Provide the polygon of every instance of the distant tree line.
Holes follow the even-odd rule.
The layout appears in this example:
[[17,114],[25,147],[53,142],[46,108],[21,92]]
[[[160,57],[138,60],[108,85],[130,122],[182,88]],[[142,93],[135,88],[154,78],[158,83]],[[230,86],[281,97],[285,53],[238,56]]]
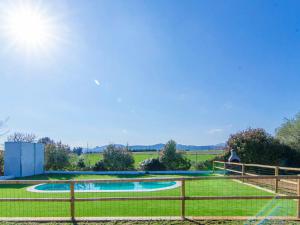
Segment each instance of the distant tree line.
[[[276,131],[275,135],[268,134],[264,129],[258,128],[249,128],[231,135],[226,144],[226,148],[224,154],[215,157],[214,160],[228,160],[230,153],[230,149],[235,149],[238,155],[243,163],[253,163],[283,166],[289,166],[300,167],[300,114],[297,114],[293,119],[286,119]],[[83,148],[79,147],[73,148],[59,141],[55,141],[47,136],[39,139],[33,134],[28,134],[17,132],[8,136],[8,141],[21,142],[34,142],[36,141],[45,145],[45,170],[84,170],[107,171],[123,171],[134,170],[134,157],[128,147],[120,147],[112,144],[107,146],[103,153],[103,158],[98,161],[95,165],[87,165],[83,152]],[[140,170],[148,171],[169,170],[188,170],[191,166],[191,161],[185,156],[185,152],[176,149],[176,142],[170,139],[159,152],[159,156],[155,158],[150,158],[141,162],[139,166]],[[194,165],[199,170],[211,168],[211,159]],[[3,153],[0,151],[0,174],[3,174]]]
[[[140,169],[145,171],[158,170],[188,170],[191,166],[191,162],[186,158],[182,152],[176,150],[176,141],[170,140],[164,147],[160,152],[160,157],[147,159],[140,163]],[[119,147],[112,144],[107,146],[103,153],[103,159],[98,161],[93,168],[94,170],[99,171],[119,171],[134,170],[134,159],[132,153],[128,147]]]

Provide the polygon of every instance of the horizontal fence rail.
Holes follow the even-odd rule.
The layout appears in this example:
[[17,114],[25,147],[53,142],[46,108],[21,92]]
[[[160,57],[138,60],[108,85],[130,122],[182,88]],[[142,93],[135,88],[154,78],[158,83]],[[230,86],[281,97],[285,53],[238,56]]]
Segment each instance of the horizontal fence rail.
[[[218,161],[213,161],[213,172],[217,169],[229,172],[232,174],[235,174],[251,176],[256,176],[269,175],[280,176],[280,174],[289,175],[300,175],[300,168],[286,167],[257,164],[236,163],[232,162]],[[283,177],[279,178],[274,178],[273,187],[276,194],[279,190],[280,187],[284,191],[290,191],[296,193],[298,190],[298,181],[297,177],[295,178],[286,179]]]
[[[260,204],[266,204],[273,201],[289,201],[284,203],[292,205],[290,208],[284,206],[285,211],[295,210],[294,216],[286,215],[281,212],[278,218],[293,219],[300,218],[300,177],[296,175],[247,175],[244,170],[241,175],[217,176],[157,178],[123,179],[102,179],[80,180],[4,180],[0,181],[0,211],[3,204],[17,202],[26,204],[49,203],[53,202],[62,203],[66,203],[69,205],[67,215],[73,220],[83,218],[82,213],[77,217],[77,208],[81,204],[85,204],[82,210],[86,211],[86,215],[90,215],[90,204],[98,204],[92,207],[104,207],[103,204],[117,202],[128,204],[128,210],[133,206],[129,202],[150,202],[149,210],[155,208],[155,203],[162,200],[162,204],[170,201],[175,202],[165,207],[176,207],[174,214],[179,210],[178,217],[184,219],[189,217],[189,211],[193,210],[193,218],[199,217],[204,218],[201,214],[197,215],[197,210],[208,208],[216,201],[220,201],[225,202],[232,201],[232,207],[236,208],[239,203],[241,207],[247,207],[239,201],[264,201],[258,203],[254,202],[253,204],[257,204],[259,209]],[[179,191],[168,192],[151,192],[151,196],[140,196],[136,193],[128,193],[124,196],[104,192],[99,194],[89,193],[78,194],[75,187],[79,184],[95,184],[100,183],[104,184],[123,183],[132,183],[140,182],[144,183],[151,182],[177,182],[180,184],[175,189]],[[48,197],[49,193],[33,193],[27,194],[31,197],[25,198],[20,196],[14,197],[5,197],[5,192],[1,193],[7,186],[13,190],[18,188],[22,188],[17,185],[37,185],[40,184],[65,184],[69,185],[67,193],[57,193],[52,195],[59,195],[54,197]],[[276,180],[297,181],[297,193],[286,195],[277,193],[273,194],[264,191],[257,186],[247,186],[242,182],[261,181],[268,181],[272,182]],[[197,191],[204,188],[206,192],[200,195],[193,194],[193,191]],[[236,170],[226,168],[227,163],[221,162],[213,162],[216,163],[223,163],[227,171]],[[190,204],[195,204],[200,201],[199,206],[192,208]],[[251,187],[254,191],[250,194],[245,194]],[[234,214],[231,218],[240,217]],[[217,194],[211,191],[217,189]],[[164,196],[164,193],[174,194]],[[240,164],[234,163],[235,166],[241,166]],[[221,218],[218,214],[214,218]],[[96,213],[101,214],[101,209]],[[155,217],[150,214],[149,218]],[[27,205],[34,208],[34,205]],[[228,210],[225,206],[223,210]],[[262,217],[257,214],[257,218]],[[120,214],[118,217],[125,216]],[[69,197],[65,197],[68,193]],[[209,218],[214,216],[206,216]],[[213,167],[218,169],[218,166]],[[294,203],[296,207],[293,208]]]

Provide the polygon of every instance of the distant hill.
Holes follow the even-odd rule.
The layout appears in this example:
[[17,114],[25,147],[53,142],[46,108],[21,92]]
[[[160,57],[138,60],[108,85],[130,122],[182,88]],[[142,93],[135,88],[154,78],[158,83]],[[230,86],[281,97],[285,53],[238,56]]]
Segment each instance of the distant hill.
[[[212,150],[220,150],[224,148],[225,146],[224,142],[219,144],[215,145],[198,146],[194,145],[189,145],[177,144],[177,148],[178,150],[191,151]],[[129,146],[129,149],[132,151],[156,151],[161,150],[164,146],[164,144],[159,143],[161,144],[147,145],[133,145]],[[91,153],[102,152],[105,150],[108,145],[103,145],[105,146],[97,146],[94,148],[85,148],[84,147],[83,152],[87,153],[87,152]],[[119,144],[115,144],[116,146],[121,147],[125,147],[125,145]]]

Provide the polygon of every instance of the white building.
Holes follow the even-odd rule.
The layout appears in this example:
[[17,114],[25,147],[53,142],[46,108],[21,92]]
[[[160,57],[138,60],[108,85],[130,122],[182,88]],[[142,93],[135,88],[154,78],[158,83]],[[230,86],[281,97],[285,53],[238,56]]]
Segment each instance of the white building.
[[5,142],[4,161],[4,176],[10,176],[19,177],[35,175],[44,173],[44,145],[39,143],[12,142]]

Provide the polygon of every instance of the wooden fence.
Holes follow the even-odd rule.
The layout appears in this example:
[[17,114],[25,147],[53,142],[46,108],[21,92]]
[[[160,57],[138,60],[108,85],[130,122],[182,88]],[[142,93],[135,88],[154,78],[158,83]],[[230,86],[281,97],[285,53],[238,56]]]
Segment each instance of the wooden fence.
[[[156,179],[158,178],[144,179],[117,179],[95,180],[10,180],[0,181],[0,185],[34,185],[43,183],[44,184],[70,184],[69,197],[67,198],[19,198],[21,197],[13,198],[0,198],[0,202],[68,202],[70,205],[69,215],[71,220],[89,220],[89,218],[82,218],[76,217],[75,211],[76,203],[79,202],[92,202],[115,201],[151,201],[156,200],[171,201],[175,200],[179,202],[181,208],[180,213],[180,218],[183,219],[187,218],[196,219],[225,219],[221,216],[199,217],[195,216],[191,217],[186,216],[186,201],[196,200],[198,201],[205,200],[209,201],[220,200],[259,200],[266,199],[264,200],[279,199],[294,199],[297,203],[297,208],[296,217],[290,217],[286,216],[277,218],[282,219],[300,219],[300,180],[298,176],[288,175],[280,175],[272,176],[268,175],[262,176],[243,175],[241,176],[208,176],[198,177],[176,178],[164,178]],[[256,180],[254,181],[262,180],[297,180],[297,193],[292,195],[283,195],[279,194],[271,195],[258,195],[218,196],[190,196],[186,191],[186,184],[193,181],[222,180]],[[77,198],[75,194],[75,183],[112,183],[119,182],[117,183],[128,182],[164,182],[166,181],[176,181],[181,183],[180,196],[148,196],[134,197],[136,196],[128,197],[109,197]],[[226,219],[246,219],[246,217],[225,216]],[[45,220],[45,218],[24,218],[27,220]],[[103,218],[96,218],[94,216],[92,220],[102,220]],[[0,220],[10,220],[13,218],[0,218]],[[46,219],[48,220],[57,220],[57,218]],[[21,220],[15,217],[14,216],[13,220]],[[154,219],[156,218],[150,217],[147,219]],[[218,166],[214,167],[218,169]],[[113,216],[111,219],[115,219]],[[134,219],[139,219],[135,217]]]
[[[229,172],[231,175],[238,174],[244,176],[255,176],[266,175],[274,175],[274,176],[291,174],[296,175],[300,174],[300,168],[286,167],[257,164],[252,164],[238,163],[219,161],[213,161],[213,172],[217,169]],[[264,180],[260,180],[262,184],[266,184],[273,189],[275,193],[278,193],[279,189],[284,192],[290,192],[297,193],[298,189],[298,179],[278,179],[274,178],[274,182],[267,184]],[[249,172],[248,168],[252,168]]]

